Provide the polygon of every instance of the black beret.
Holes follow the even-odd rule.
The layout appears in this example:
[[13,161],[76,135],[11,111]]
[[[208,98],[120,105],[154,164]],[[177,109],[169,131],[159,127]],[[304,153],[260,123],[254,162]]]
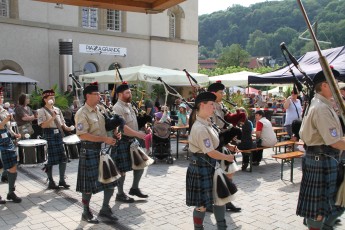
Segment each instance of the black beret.
[[196,97],[195,102],[195,106],[197,106],[200,102],[209,101],[215,101],[217,97],[216,96],[216,95],[210,92],[203,92],[201,93]]
[[[323,71],[318,72],[314,77],[313,80],[314,85],[318,84],[319,83],[327,81],[325,75],[324,75]],[[331,69],[333,74],[335,78],[339,78],[340,74],[337,70]]]
[[221,83],[217,82],[215,83],[214,83],[209,86],[207,91],[210,92],[216,92],[220,90],[224,90],[225,88],[225,86]]
[[261,110],[259,110],[254,113],[256,114],[260,114],[258,115],[264,116],[264,112]]
[[55,93],[53,89],[51,89],[43,91],[42,96],[43,98],[51,96],[55,96]]
[[129,84],[128,86],[127,82],[121,82],[123,83],[116,88],[116,93],[120,93],[128,89],[129,89]]
[[93,92],[98,92],[98,83],[96,82],[94,82],[92,83],[86,87],[85,88],[83,91],[83,92],[84,98],[86,94],[89,94]]

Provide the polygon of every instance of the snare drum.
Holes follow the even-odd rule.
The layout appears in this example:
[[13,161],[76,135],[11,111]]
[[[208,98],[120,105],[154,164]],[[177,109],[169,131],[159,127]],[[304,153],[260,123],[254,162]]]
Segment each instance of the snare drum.
[[21,140],[18,142],[19,152],[19,163],[22,164],[36,164],[45,162],[47,159],[47,152],[46,148],[47,146],[47,142],[46,140],[38,139],[28,139],[26,140]]
[[67,136],[63,138],[63,143],[65,144],[65,148],[67,155],[68,158],[71,159],[79,159],[80,146],[80,142],[81,142],[79,138],[76,134],[68,136]]

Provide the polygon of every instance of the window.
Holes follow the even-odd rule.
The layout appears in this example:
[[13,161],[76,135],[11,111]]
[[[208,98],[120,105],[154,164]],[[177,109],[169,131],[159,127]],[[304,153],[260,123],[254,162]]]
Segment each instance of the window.
[[9,15],[9,4],[8,0],[0,0],[0,17],[8,17]]
[[82,7],[82,27],[84,28],[88,28],[97,29],[98,16],[97,13],[97,8]]
[[107,30],[112,31],[121,32],[121,12],[118,10],[109,10],[108,8],[107,13]]
[[169,20],[169,37],[171,38],[175,38],[176,34],[175,32],[176,30],[176,18],[174,13],[171,13]]
[[176,6],[170,8],[167,12],[167,14],[169,18],[169,37],[171,38],[175,38],[180,39],[181,37],[181,30],[182,22],[185,17],[184,11],[183,10],[180,6],[176,5]]
[[[0,83],[0,87],[3,87],[4,89],[4,100],[10,100],[13,99],[13,94],[12,96],[13,88],[13,84],[11,83],[2,83],[1,85]],[[6,101],[4,101],[5,104]]]
[[98,72],[98,68],[96,64],[93,62],[90,62],[86,63],[83,70],[85,74]]

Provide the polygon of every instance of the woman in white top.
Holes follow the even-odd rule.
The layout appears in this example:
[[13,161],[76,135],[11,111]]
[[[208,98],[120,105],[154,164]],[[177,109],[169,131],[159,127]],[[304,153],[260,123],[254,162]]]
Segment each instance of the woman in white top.
[[292,124],[293,120],[299,119],[303,119],[301,118],[302,114],[302,108],[301,101],[296,97],[298,96],[297,89],[294,87],[291,93],[291,97],[290,95],[285,101],[283,106],[286,111],[286,117],[284,125],[289,136],[292,137]]

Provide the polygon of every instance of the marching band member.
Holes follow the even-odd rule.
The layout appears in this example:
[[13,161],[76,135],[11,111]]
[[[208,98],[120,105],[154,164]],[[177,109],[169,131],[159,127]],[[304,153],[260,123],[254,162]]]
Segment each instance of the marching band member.
[[[118,100],[114,106],[113,109],[114,112],[119,115],[126,121],[126,125],[123,134],[122,138],[117,146],[112,149],[112,155],[117,167],[121,173],[121,177],[118,181],[118,193],[116,197],[116,201],[127,203],[133,203],[134,199],[127,196],[124,192],[123,187],[125,179],[126,172],[131,171],[132,169],[131,161],[130,156],[130,146],[135,140],[134,136],[141,139],[145,139],[145,133],[141,132],[138,132],[138,124],[136,114],[132,107],[131,103],[132,97],[131,91],[127,83],[125,82],[116,88],[116,92],[118,97]],[[141,198],[146,198],[149,196],[142,193],[139,187],[139,183],[143,173],[144,169],[138,170],[133,170],[133,182],[129,194],[137,196]]]
[[225,206],[214,205],[213,195],[213,176],[215,171],[214,167],[216,163],[216,160],[225,160],[231,162],[235,159],[232,154],[228,155],[222,153],[216,150],[216,149],[219,144],[219,136],[216,130],[212,127],[210,119],[215,109],[214,103],[215,105],[216,96],[210,92],[203,92],[198,95],[195,100],[195,107],[191,116],[191,129],[189,137],[189,148],[193,155],[192,160],[188,168],[186,178],[186,204],[189,206],[196,206],[193,212],[194,229],[203,229],[203,221],[205,216],[206,208],[213,207],[218,229],[226,229],[227,227],[225,219]]
[[[222,103],[222,100],[224,93],[225,86],[221,83],[217,82],[210,85],[206,91],[211,92],[216,95],[215,104],[214,102],[215,109],[214,113],[212,117],[215,123],[221,130],[224,129],[224,128],[226,124],[218,117],[224,118],[226,114],[223,110],[224,106]],[[224,145],[229,144],[227,143],[231,141],[231,139],[229,140],[230,135],[231,137],[232,138],[236,136],[240,139],[242,134],[239,128],[232,128],[230,131],[229,129],[226,135],[229,137],[224,137]],[[229,211],[236,212],[240,212],[241,208],[240,207],[236,207],[232,202],[229,202],[226,206],[226,210]],[[232,146],[232,150],[230,151],[236,152],[239,150],[234,146]],[[220,151],[223,146],[218,146],[218,151]],[[231,179],[233,178],[228,178]]]
[[[13,132],[11,128],[11,124],[10,120],[12,119],[12,115],[8,113],[8,111],[2,107],[3,102],[4,98],[3,93],[3,89],[1,86],[0,91],[0,133],[1,137],[0,142],[0,146],[1,158],[4,170],[7,170],[8,184],[9,191],[7,195],[7,200],[11,200],[16,203],[19,203],[23,200],[14,193],[15,189],[15,183],[17,176],[17,156],[14,144],[10,137],[13,136],[16,138],[20,138],[21,135]],[[0,198],[0,203],[4,204],[6,202]]]
[[[104,191],[103,204],[98,216],[104,217],[112,221],[117,221],[118,219],[112,212],[109,203],[114,191],[117,181],[107,184],[103,184],[98,181],[100,154],[102,142],[111,145],[115,145],[117,140],[112,137],[108,137],[105,127],[105,119],[98,107],[101,95],[98,90],[98,85],[94,83],[86,87],[83,92],[85,100],[85,104],[78,110],[75,116],[75,122],[77,125],[76,133],[81,140],[81,147],[77,178],[77,184],[76,191],[81,192],[82,194],[82,201],[84,209],[82,215],[82,220],[92,223],[99,223],[98,219],[90,212],[89,205],[92,194],[95,194],[101,191]],[[122,134],[120,134],[115,137],[120,138]]]
[[[55,94],[54,90],[50,89],[51,90],[45,90],[42,94],[42,108],[38,110],[38,125],[42,126],[42,130],[43,138],[47,141],[48,149],[48,161],[45,167],[46,172],[49,180],[48,189],[59,189],[59,185],[67,189],[71,186],[65,182],[65,173],[66,169],[67,159],[66,153],[64,147],[63,140],[64,134],[62,130],[71,131],[75,128],[66,126],[64,118],[62,113],[60,109],[54,106],[55,102]],[[60,179],[58,186],[54,181],[52,173],[53,166],[58,164],[59,166]]]

